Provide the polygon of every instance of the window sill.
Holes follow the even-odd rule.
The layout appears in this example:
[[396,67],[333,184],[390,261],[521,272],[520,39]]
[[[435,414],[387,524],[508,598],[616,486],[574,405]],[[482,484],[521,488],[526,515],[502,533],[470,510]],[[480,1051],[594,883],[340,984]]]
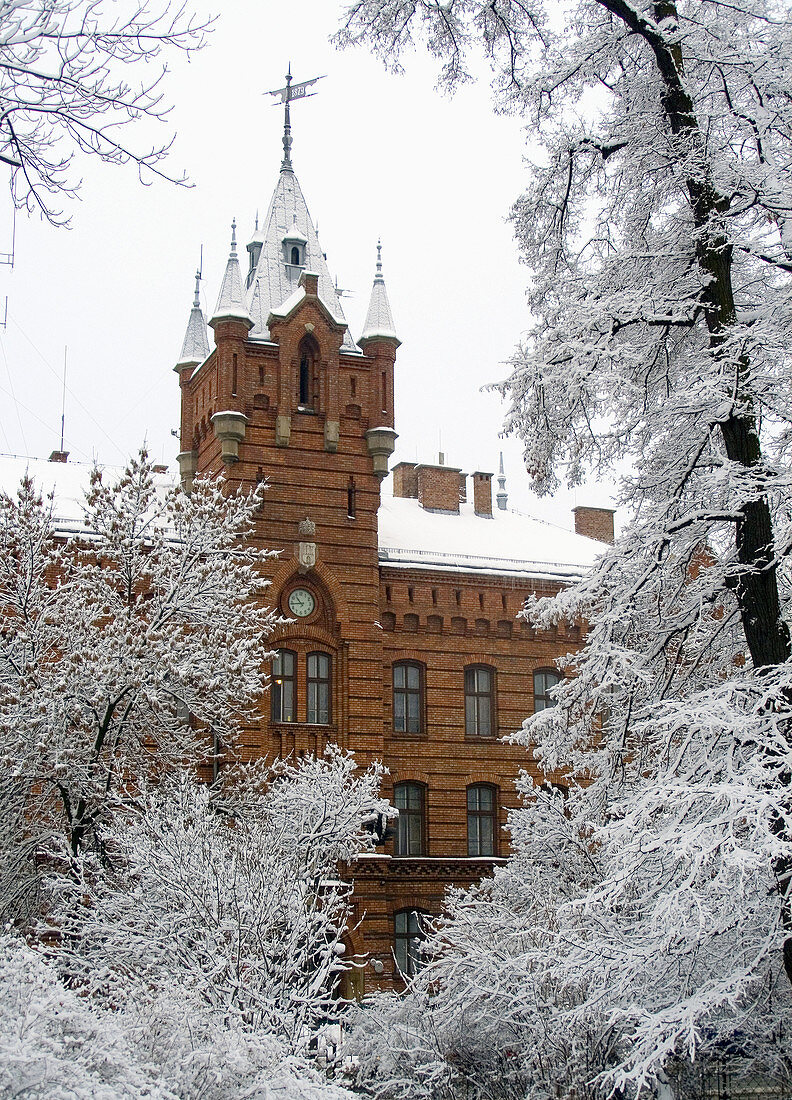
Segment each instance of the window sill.
[[332,731],[337,729],[337,723],[313,723],[298,721],[270,720],[270,724],[271,728],[280,732],[286,730],[298,728],[302,730],[308,730],[312,731],[323,730],[328,730]]

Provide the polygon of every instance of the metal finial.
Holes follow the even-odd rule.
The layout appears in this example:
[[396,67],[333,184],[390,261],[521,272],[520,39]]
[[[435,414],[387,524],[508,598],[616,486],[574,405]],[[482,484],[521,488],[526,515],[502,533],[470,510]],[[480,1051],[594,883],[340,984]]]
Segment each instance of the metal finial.
[[499,489],[496,496],[497,505],[499,510],[506,510],[507,506],[508,496],[506,490],[506,478],[504,472],[503,452],[500,452],[498,483]]
[[285,109],[283,144],[284,155],[282,163],[282,170],[292,170],[291,155],[292,139],[291,135],[290,114],[291,86],[291,71],[289,62],[288,71],[286,77]]
[[232,257],[236,257],[236,249],[237,245],[236,238],[236,223],[235,218],[232,221],[232,226],[231,253]]
[[381,239],[378,239],[377,246],[377,255],[376,268],[375,281],[380,282],[384,282],[382,271],[382,263],[381,254],[382,250]]
[[259,228],[258,220],[259,216],[259,213],[257,209],[255,217],[255,221],[254,232],[257,232]]
[[201,271],[197,269],[195,277],[195,295],[193,304],[193,308],[200,308],[199,287],[201,279]]
[[291,154],[291,148],[292,144],[290,118],[290,101],[297,99],[304,98],[316,93],[307,90],[323,77],[313,78],[307,81],[292,85],[291,67],[289,63],[285,87],[271,91],[267,94],[279,97],[281,102],[285,105],[283,145],[284,155],[281,166],[281,170],[292,171]]

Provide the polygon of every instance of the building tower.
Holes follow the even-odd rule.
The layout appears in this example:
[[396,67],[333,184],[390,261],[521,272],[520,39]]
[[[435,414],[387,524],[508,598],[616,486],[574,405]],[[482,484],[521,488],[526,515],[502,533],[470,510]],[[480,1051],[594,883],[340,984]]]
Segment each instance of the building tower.
[[380,489],[394,445],[393,372],[398,341],[383,278],[380,245],[367,319],[359,344],[352,337],[292,163],[287,98],[283,161],[265,220],[255,228],[247,247],[247,271],[241,271],[234,222],[229,255],[214,312],[209,320],[216,346],[210,351],[197,293],[177,369],[181,387],[180,477],[188,488],[196,473],[224,474],[230,490],[266,481],[267,487],[257,538],[281,555],[267,566],[272,584],[268,600],[293,622],[272,640],[282,650],[274,669],[274,686],[260,727],[249,731],[246,748],[249,755],[283,755],[321,752],[328,741],[356,750],[362,762],[382,756],[382,657],[380,636],[377,525]]

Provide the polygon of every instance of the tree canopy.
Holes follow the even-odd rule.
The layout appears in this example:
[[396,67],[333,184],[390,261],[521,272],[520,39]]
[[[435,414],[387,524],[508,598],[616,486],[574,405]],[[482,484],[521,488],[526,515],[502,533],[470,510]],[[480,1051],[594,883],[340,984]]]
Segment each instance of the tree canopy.
[[[639,1089],[664,1077],[677,1059],[732,1054],[790,1075],[786,1024],[792,975],[792,754],[789,608],[792,242],[792,39],[789,3],[766,0],[590,0],[558,7],[528,0],[360,1],[347,6],[340,41],[370,46],[393,64],[421,37],[441,62],[441,80],[450,86],[471,77],[475,52],[490,59],[497,107],[524,113],[535,148],[525,191],[512,210],[516,238],[529,272],[530,325],[501,388],[509,403],[507,430],[520,435],[536,490],[549,493],[561,478],[578,485],[588,474],[620,475],[620,500],[627,517],[624,534],[581,584],[528,610],[545,627],[563,618],[589,624],[584,649],[568,661],[569,674],[552,707],[528,721],[520,739],[551,769],[566,770],[570,787],[561,831],[539,827],[534,801],[529,830],[516,825],[520,857],[471,908],[485,919],[497,899],[505,926],[519,903],[527,940],[519,948],[524,1024],[564,1043],[588,1034],[591,1087]],[[463,942],[471,917],[464,906],[465,925],[450,923],[447,990],[474,947]],[[547,886],[531,905],[524,871],[531,856],[547,869]],[[486,973],[486,935],[477,936],[480,981]],[[572,1058],[567,1083],[573,1087],[580,1068]],[[549,866],[541,845],[554,844]]]

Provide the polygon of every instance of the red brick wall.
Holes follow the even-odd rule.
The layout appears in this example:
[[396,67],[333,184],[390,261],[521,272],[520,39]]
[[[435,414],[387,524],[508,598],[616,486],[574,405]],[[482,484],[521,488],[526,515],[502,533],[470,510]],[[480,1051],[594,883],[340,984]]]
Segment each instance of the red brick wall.
[[460,469],[438,465],[418,464],[416,470],[419,502],[425,509],[453,513],[459,511],[460,495]]
[[614,543],[614,510],[603,509],[584,506],[579,506],[573,509],[576,533],[610,544]]
[[[372,952],[384,965],[381,977],[370,963],[360,973],[364,986],[386,986],[396,981],[392,953],[395,912],[408,906],[438,913],[448,883],[469,884],[492,867],[492,859],[468,860],[466,789],[473,782],[496,786],[499,825],[516,802],[513,781],[520,767],[540,776],[529,751],[499,742],[499,736],[517,729],[533,708],[533,672],[576,645],[577,638],[564,632],[538,635],[515,618],[530,590],[548,594],[555,586],[495,577],[379,567],[377,548],[377,512],[381,492],[365,442],[365,432],[383,421],[383,372],[387,348],[378,346],[378,356],[348,355],[340,350],[342,330],[327,318],[318,302],[306,299],[289,319],[273,324],[274,345],[253,343],[217,329],[220,345],[193,379],[182,376],[184,450],[196,449],[198,471],[225,472],[230,490],[267,478],[268,487],[256,532],[257,542],[282,554],[266,564],[269,603],[291,618],[286,601],[294,586],[309,588],[317,604],[312,615],[280,627],[272,642],[297,653],[298,720],[291,723],[271,723],[269,698],[262,699],[261,718],[245,732],[242,751],[245,757],[321,752],[329,740],[355,751],[362,765],[379,758],[391,769],[387,794],[398,781],[414,780],[426,785],[426,857],[393,859],[391,847],[357,865],[355,904],[362,925],[350,935],[350,949]],[[462,474],[454,467],[401,463],[395,473],[395,495],[417,495],[423,506],[458,514]],[[393,662],[404,659],[420,661],[424,674],[425,725],[419,735],[403,735],[393,729]],[[464,670],[470,664],[490,666],[495,678],[496,727],[487,739],[466,736]],[[332,722],[327,726],[305,722],[305,658],[314,648],[330,654],[332,665]],[[210,420],[230,391],[234,352],[237,375],[232,407],[249,418],[237,462],[224,465]],[[307,330],[319,344],[319,397],[314,412],[297,411],[297,348]],[[476,510],[491,509],[490,475],[474,475]],[[298,558],[300,542],[316,545],[316,566],[302,570]],[[328,449],[325,428],[335,412],[340,426],[337,450]],[[288,446],[276,443],[277,417],[290,417]],[[300,534],[299,525],[307,516],[315,525],[315,535]],[[354,491],[354,515],[350,515],[350,486]],[[500,852],[505,853],[505,836],[499,836]]]

